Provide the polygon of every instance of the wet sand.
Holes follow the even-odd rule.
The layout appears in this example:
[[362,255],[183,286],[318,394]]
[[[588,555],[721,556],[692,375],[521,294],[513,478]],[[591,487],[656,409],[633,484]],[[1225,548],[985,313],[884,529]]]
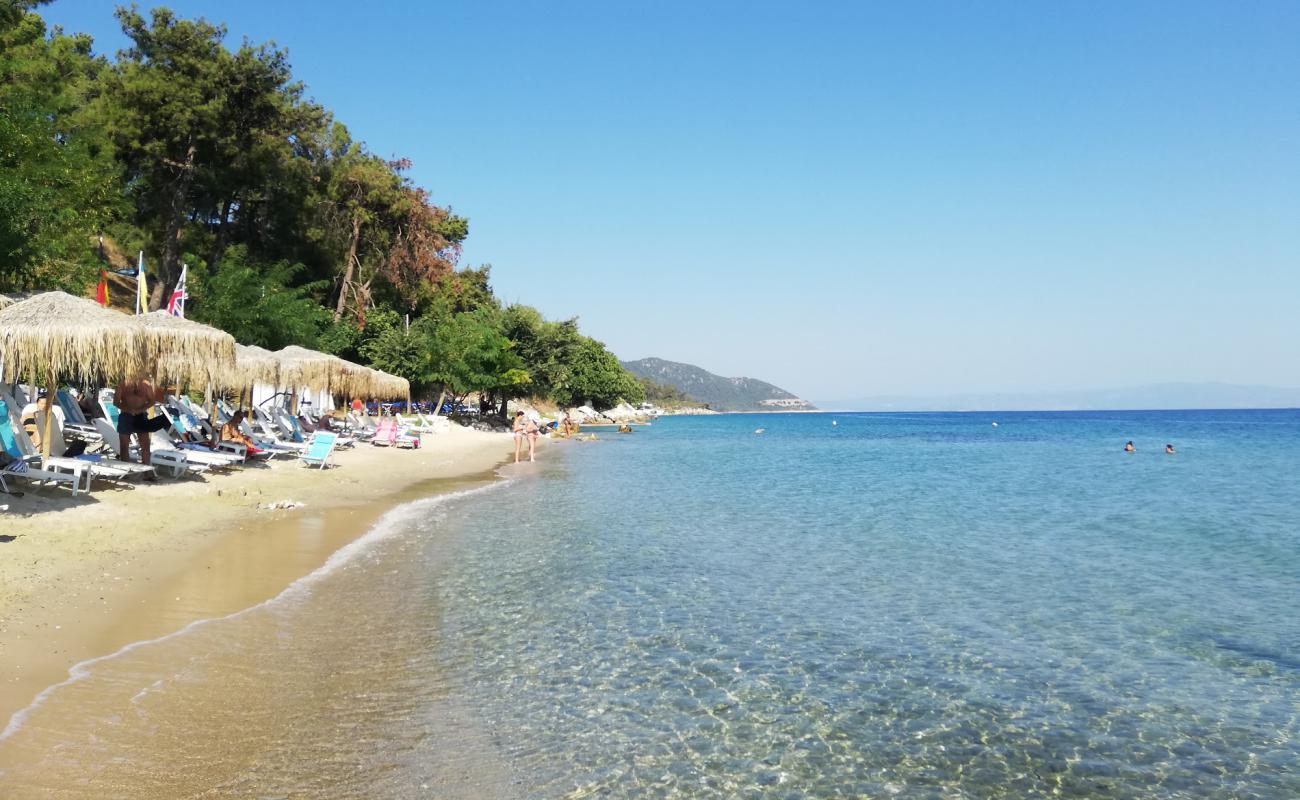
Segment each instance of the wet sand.
[[[0,520],[0,664],[0,721],[7,722],[47,688],[66,680],[73,665],[115,653],[129,644],[163,637],[199,620],[225,616],[275,597],[297,579],[321,566],[335,551],[370,528],[384,512],[403,501],[491,480],[493,468],[505,462],[511,444],[508,436],[457,428],[428,440],[415,452],[363,445],[337,454],[336,468],[321,472],[287,461],[197,480],[166,481],[127,489],[97,488],[89,499],[73,501],[65,489],[45,488],[17,500],[4,498],[11,508]],[[304,504],[293,510],[265,509],[265,505],[288,500]]]

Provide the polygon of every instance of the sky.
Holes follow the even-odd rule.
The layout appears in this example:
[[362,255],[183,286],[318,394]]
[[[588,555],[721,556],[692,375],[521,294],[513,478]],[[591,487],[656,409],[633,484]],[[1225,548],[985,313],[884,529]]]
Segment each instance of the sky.
[[[463,265],[492,264],[493,285],[504,301],[533,304],[550,318],[579,317],[584,330],[626,359],[654,356],[770,381],[807,398],[1060,391],[1191,381],[1300,387],[1300,3],[786,2],[471,2],[171,0],[175,12],[227,23],[230,43],[273,40],[285,49],[311,95],[379,154],[413,159],[412,179],[471,221]],[[95,35],[98,51],[111,54],[125,44],[106,0],[57,0],[40,11],[50,22]]]

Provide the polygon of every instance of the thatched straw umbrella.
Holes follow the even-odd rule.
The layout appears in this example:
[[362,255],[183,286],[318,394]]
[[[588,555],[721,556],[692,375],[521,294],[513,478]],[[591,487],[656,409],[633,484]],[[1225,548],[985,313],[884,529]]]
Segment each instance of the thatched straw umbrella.
[[[92,301],[60,292],[38,294],[0,310],[0,359],[7,372],[15,381],[22,369],[34,376],[38,370],[45,374],[52,408],[59,377],[74,376],[85,379],[142,374],[147,350],[143,329],[130,317],[104,308]],[[48,458],[52,429],[52,413],[47,413],[42,446],[43,455]]]
[[231,335],[216,328],[170,314],[165,311],[159,310],[134,318],[146,331],[169,337],[174,350],[178,347],[184,350],[184,355],[173,354],[158,361],[154,368],[163,376],[194,385],[201,383],[209,389],[216,384],[218,376],[235,365],[236,343]]
[[409,397],[409,383],[404,379],[327,354],[296,346],[289,346],[275,353],[286,365],[281,377],[281,384],[287,387],[304,388],[344,394],[353,397]]
[[293,374],[296,387],[318,389],[340,388],[350,376],[344,361],[334,356],[294,345],[290,345],[274,353]]
[[239,389],[238,406],[244,407],[245,392],[251,401],[253,387],[258,383],[280,386],[282,381],[294,379],[296,367],[289,360],[281,358],[278,354],[257,346],[249,345],[236,345],[236,357],[234,365],[219,376],[218,385],[226,389]]
[[297,413],[298,392],[304,388],[315,390],[349,394],[356,391],[358,375],[355,366],[335,356],[294,345],[290,345],[274,353],[282,362],[281,384],[288,388],[292,387],[294,391],[291,412]]
[[[0,310],[0,359],[8,373],[16,376],[19,370],[44,371],[49,385],[48,397],[53,404],[59,377],[72,376],[88,381],[98,378],[144,377],[160,364],[183,358],[217,364],[234,361],[234,339],[205,326],[187,322],[184,328],[162,323],[151,323],[101,307],[93,301],[60,292],[39,293]],[[42,450],[48,457],[52,417],[47,415]]]
[[0,310],[12,304],[16,301],[4,295],[0,295]]
[[407,399],[409,413],[410,395],[410,386],[408,380],[380,370],[372,370],[375,374],[378,391],[390,397]]
[[60,292],[49,292],[36,295],[0,310],[0,358],[12,376],[20,369],[29,371],[42,370],[54,376],[70,375],[82,378],[138,374],[142,368],[145,352],[142,329],[127,316],[104,308],[92,301]]
[[283,371],[288,368],[274,353],[257,346],[237,345],[235,362],[232,368],[227,371],[224,387],[244,387],[258,383],[278,385]]

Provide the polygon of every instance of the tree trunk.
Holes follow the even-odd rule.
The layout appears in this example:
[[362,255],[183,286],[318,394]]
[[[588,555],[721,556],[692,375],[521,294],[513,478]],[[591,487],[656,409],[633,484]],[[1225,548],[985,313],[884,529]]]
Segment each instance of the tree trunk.
[[347,294],[353,277],[361,225],[360,217],[353,217],[352,235],[346,260],[345,273],[340,288],[339,297],[333,317],[334,322],[338,322],[341,318],[345,309]]
[[220,262],[229,243],[231,225],[230,220],[230,214],[232,206],[235,202],[234,198],[228,198],[222,201],[219,225],[214,245],[210,264],[214,267]]
[[171,165],[179,170],[179,174],[173,183],[172,192],[168,207],[163,239],[160,269],[154,278],[154,284],[150,293],[150,307],[156,309],[162,307],[163,301],[179,276],[181,232],[186,211],[189,193],[193,178],[194,165],[197,149],[192,142],[187,149],[184,162]]
[[436,406],[434,408],[434,416],[439,416],[442,412],[442,408],[447,394],[445,384],[440,390]]

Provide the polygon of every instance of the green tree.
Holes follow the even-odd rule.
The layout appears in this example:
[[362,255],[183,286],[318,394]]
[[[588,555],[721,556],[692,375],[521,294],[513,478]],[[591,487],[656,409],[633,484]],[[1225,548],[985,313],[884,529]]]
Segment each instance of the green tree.
[[104,151],[102,138],[97,130],[79,125],[75,113],[89,84],[104,63],[92,56],[89,36],[65,36],[58,30],[49,35],[39,15],[25,11],[34,3],[6,0],[0,7],[0,288],[10,290],[38,287],[80,290],[95,276],[96,260],[92,246],[93,236],[122,209],[112,163]]
[[193,316],[198,320],[227,331],[240,343],[257,345],[274,350],[292,344],[314,347],[321,332],[329,321],[329,313],[312,294],[321,287],[310,284],[295,287],[290,284],[303,267],[282,262],[271,264],[250,264],[244,245],[236,245],[229,248],[224,258],[216,267],[207,283],[204,303],[196,305]]
[[426,315],[411,330],[423,338],[425,351],[424,383],[438,387],[441,393],[449,393],[461,399],[470,392],[484,393],[490,396],[528,383],[529,377],[509,341],[500,330],[500,321],[494,309],[482,308],[467,312]]
[[203,20],[182,20],[165,8],[154,9],[149,23],[134,6],[117,8],[116,15],[132,46],[120,52],[114,68],[105,72],[100,95],[92,113],[107,128],[135,205],[138,223],[151,231],[159,248],[158,275],[152,288],[151,305],[156,308],[179,274],[182,254],[182,231],[194,205],[193,194],[201,165],[216,163],[224,117],[228,111],[226,74],[230,72],[231,54],[222,45],[226,29]]
[[571,382],[557,390],[554,399],[563,406],[577,405],[587,402],[598,410],[612,407],[622,401],[637,403],[644,401],[644,390],[636,380],[600,342],[583,336],[576,348],[571,366],[572,372]]

